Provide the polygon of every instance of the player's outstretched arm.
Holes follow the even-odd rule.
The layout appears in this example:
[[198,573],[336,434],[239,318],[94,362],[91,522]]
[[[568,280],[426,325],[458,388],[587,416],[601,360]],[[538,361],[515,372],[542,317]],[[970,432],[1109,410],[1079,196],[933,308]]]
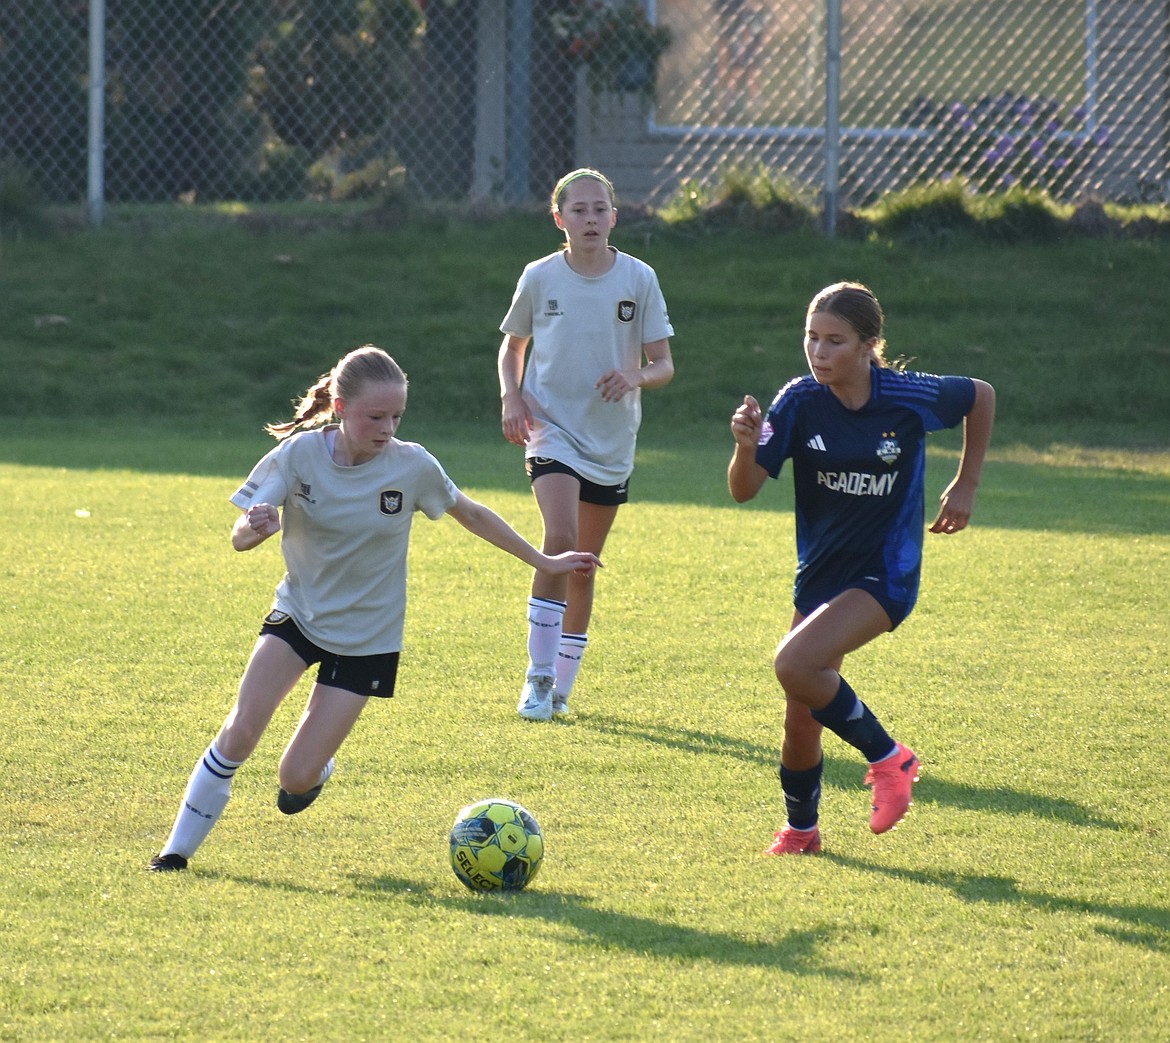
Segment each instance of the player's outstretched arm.
[[590,552],[571,551],[553,556],[546,555],[530,544],[493,510],[459,492],[457,502],[446,512],[469,531],[541,571],[556,574],[575,572],[589,573],[601,565],[600,560]]
[[940,496],[940,510],[929,530],[933,533],[952,534],[960,531],[968,525],[973,509],[976,495],[994,424],[996,397],[994,387],[985,381],[975,379],[975,401],[964,420],[964,441],[958,469],[955,476]]

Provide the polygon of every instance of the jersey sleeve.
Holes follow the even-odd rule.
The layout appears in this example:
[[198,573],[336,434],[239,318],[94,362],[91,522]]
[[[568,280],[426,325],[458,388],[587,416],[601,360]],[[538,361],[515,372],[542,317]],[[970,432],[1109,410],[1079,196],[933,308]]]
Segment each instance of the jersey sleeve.
[[518,282],[508,311],[498,328],[506,335],[527,338],[532,336],[534,316],[532,300],[533,265],[529,264],[524,270]]
[[670,321],[667,306],[656,273],[647,265],[648,281],[642,307],[643,321],[642,344],[651,343],[674,336],[674,330]]
[[283,505],[288,495],[287,481],[281,463],[284,448],[287,443],[281,443],[268,452],[254,467],[248,477],[230,498],[231,502],[243,511],[254,504],[267,503],[279,506]]
[[421,510],[430,520],[439,520],[456,502],[459,490],[436,458],[420,447],[421,455],[419,485],[416,500],[416,510]]
[[756,461],[773,479],[779,476],[783,463],[792,453],[792,443],[796,416],[795,393],[799,380],[795,379],[785,385],[774,398],[765,415],[756,452]]
[[939,396],[937,414],[941,427],[950,428],[958,425],[970,411],[974,404],[976,394],[974,381],[970,377],[962,376],[944,376],[939,379]]

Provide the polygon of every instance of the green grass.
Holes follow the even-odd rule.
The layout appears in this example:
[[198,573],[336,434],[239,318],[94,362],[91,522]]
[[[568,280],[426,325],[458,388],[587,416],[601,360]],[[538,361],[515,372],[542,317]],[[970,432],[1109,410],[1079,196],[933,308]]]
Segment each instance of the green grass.
[[[258,428],[352,343],[373,338],[404,357],[415,384],[402,435],[428,444],[459,483],[536,539],[540,520],[494,417],[494,331],[520,263],[550,238],[534,221],[430,228],[383,235],[160,231],[0,243],[0,343],[14,417],[0,440],[0,665],[5,681],[0,870],[0,1039],[359,1039],[418,1038],[685,1039],[1164,1040],[1170,1032],[1170,895],[1162,695],[1167,686],[1170,484],[1164,346],[1154,287],[1165,283],[1167,247],[1134,243],[938,251],[749,236],[626,241],[658,265],[677,328],[678,381],[651,395],[632,495],[606,552],[590,649],[569,722],[532,726],[515,716],[528,570],[446,521],[415,525],[406,648],[397,698],[371,707],[343,749],[336,775],[311,811],[288,820],[274,806],[276,763],[304,702],[304,685],[289,699],[235,785],[228,811],[185,875],[157,878],[141,870],[167,834],[190,768],[222,720],[281,568],[278,547],[231,552],[229,493],[269,442]],[[849,659],[849,679],[925,763],[912,815],[894,834],[872,837],[859,757],[835,740],[827,745],[823,858],[760,858],[783,813],[776,776],[781,711],[769,656],[788,619],[792,561],[791,491],[785,478],[750,505],[734,506],[724,491],[728,403],[745,390],[766,395],[800,366],[798,332],[805,298],[840,275],[870,279],[890,311],[892,347],[936,369],[986,375],[1000,388],[1001,425],[971,531],[929,539],[922,600],[906,625]],[[532,890],[506,897],[467,893],[446,864],[445,833],[463,803],[496,793],[524,802],[542,821],[550,853]],[[955,438],[936,438],[927,495],[937,495],[955,465]],[[1089,409],[1088,381],[1125,415]]]

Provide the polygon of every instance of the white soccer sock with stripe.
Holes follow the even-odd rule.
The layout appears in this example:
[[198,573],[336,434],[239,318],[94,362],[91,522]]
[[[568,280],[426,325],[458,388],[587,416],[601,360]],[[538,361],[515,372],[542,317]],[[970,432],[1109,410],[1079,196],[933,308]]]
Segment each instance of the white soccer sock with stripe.
[[161,851],[162,855],[174,853],[190,859],[218,820],[229,799],[232,780],[241,763],[227,759],[219,752],[214,740],[197,763],[189,779],[183,800],[168,840]]
[[578,674],[588,641],[587,634],[573,634],[563,633],[561,640],[556,663],[556,691],[566,697],[570,694]]
[[555,678],[557,657],[561,639],[566,602],[537,597],[530,597],[528,601],[528,612],[529,632],[528,641],[529,665],[527,673],[528,678],[542,675]]

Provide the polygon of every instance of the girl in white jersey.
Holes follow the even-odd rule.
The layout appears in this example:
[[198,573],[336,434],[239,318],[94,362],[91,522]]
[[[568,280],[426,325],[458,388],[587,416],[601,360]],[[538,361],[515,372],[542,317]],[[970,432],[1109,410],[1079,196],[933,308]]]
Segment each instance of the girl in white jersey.
[[212,743],[194,767],[169,839],[148,867],[153,871],[183,870],[226,807],[235,773],[255,748],[276,709],[312,664],[320,664],[308,703],[279,765],[278,808],[288,815],[306,809],[333,772],[334,756],[371,697],[392,697],[403,638],[407,546],[414,512],[421,511],[434,521],[447,514],[476,535],[550,575],[592,571],[600,562],[589,552],[570,551],[551,556],[535,549],[493,511],[462,494],[424,447],[395,438],[407,399],[407,377],[387,353],[369,344],[346,355],[305,394],[293,421],[265,428],[279,440],[230,499],[242,511],[230,535],[236,551],[252,549],[283,529],[282,550],[287,568],[244,673],[235,705]]
[[[500,330],[505,334],[498,357],[503,433],[508,441],[525,447],[525,465],[542,518],[544,552],[554,554],[574,549],[600,554],[621,504],[626,502],[641,414],[640,390],[664,386],[675,373],[668,339],[674,334],[655,272],[648,265],[609,246],[608,236],[617,218],[613,186],[602,173],[585,167],[561,177],[552,194],[551,212],[566,241],[564,248],[525,267]],[[542,721],[568,712],[569,697],[585,649],[594,596],[594,577],[579,571],[570,575],[536,574],[529,599],[529,663],[517,710],[523,718]]]

